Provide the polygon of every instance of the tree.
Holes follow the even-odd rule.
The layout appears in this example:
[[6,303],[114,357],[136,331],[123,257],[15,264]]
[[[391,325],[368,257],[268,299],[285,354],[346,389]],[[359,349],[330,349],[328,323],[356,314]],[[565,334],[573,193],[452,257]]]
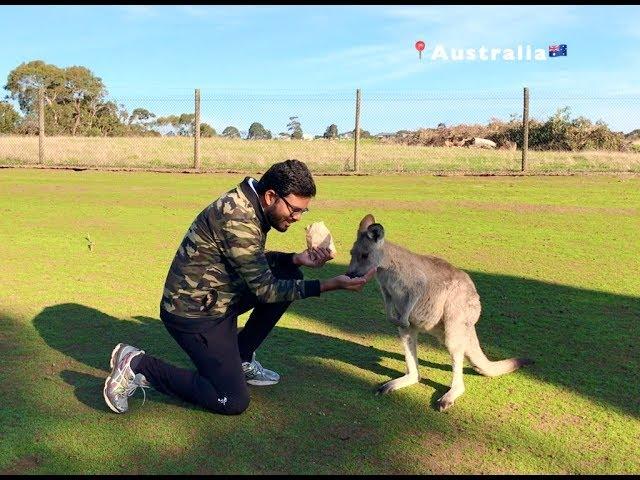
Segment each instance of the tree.
[[150,136],[157,136],[161,134],[151,128],[155,125],[154,120],[157,116],[144,108],[135,108],[130,116],[124,109],[120,111],[119,115],[123,124],[127,126],[127,134],[131,135]]
[[175,130],[174,133],[179,136],[193,136],[194,134],[195,114],[191,113],[183,113],[178,116],[176,115],[171,115],[164,117],[158,117],[154,124],[158,126],[167,126],[171,127]]
[[179,130],[177,135],[186,136],[193,136],[195,132],[195,114],[189,113],[190,114],[184,113],[179,116],[177,126]]
[[329,125],[331,126],[328,126],[323,136],[328,139],[334,139],[338,137],[338,130],[337,125],[333,124]]
[[248,134],[248,138],[257,140],[262,139],[271,139],[272,137],[270,130],[266,130],[262,124],[258,122],[255,122],[250,125]]
[[132,125],[133,123],[144,124],[148,121],[156,117],[156,115],[143,108],[135,108],[131,114],[128,118],[127,125]]
[[18,125],[20,120],[20,116],[9,102],[0,101],[0,134],[5,133],[13,133]]
[[294,117],[289,117],[290,122],[287,124],[287,128],[291,133],[291,139],[302,139],[303,134],[300,123],[297,116],[292,116]]
[[83,134],[89,136],[122,136],[126,135],[128,130],[126,124],[122,121],[128,117],[123,105],[118,106],[115,102],[106,102],[102,108],[98,110],[96,117],[91,126],[83,131]]
[[45,130],[52,134],[60,134],[81,135],[94,130],[98,115],[103,116],[113,111],[106,100],[107,91],[101,79],[85,67],[77,66],[62,68],[38,60],[23,63],[10,72],[7,78],[7,83],[4,88],[10,92],[9,98],[17,100],[26,120],[31,121],[38,116],[38,93],[40,88],[44,89],[45,114]]
[[208,124],[206,123],[201,123],[200,126],[200,136],[203,137],[208,138],[216,136],[216,132],[215,129]]
[[90,70],[85,67],[79,66],[74,66],[64,69],[64,79],[65,95],[64,100],[69,102],[73,112],[72,116],[73,120],[71,127],[71,135],[74,136],[81,131],[80,125],[84,123],[84,128],[90,128],[98,112],[106,107],[104,100],[106,96],[106,89],[99,77],[94,76]]
[[20,110],[26,114],[31,114],[37,112],[38,98],[38,91],[40,87],[45,87],[45,100],[55,104],[58,95],[62,93],[64,80],[63,78],[64,74],[63,70],[53,65],[46,64],[45,62],[38,60],[27,63],[23,63],[10,72],[7,78],[7,84],[3,87],[10,92],[10,98],[18,101]]
[[240,138],[240,133],[237,128],[232,126],[228,126],[223,130],[222,135],[223,137],[232,138]]

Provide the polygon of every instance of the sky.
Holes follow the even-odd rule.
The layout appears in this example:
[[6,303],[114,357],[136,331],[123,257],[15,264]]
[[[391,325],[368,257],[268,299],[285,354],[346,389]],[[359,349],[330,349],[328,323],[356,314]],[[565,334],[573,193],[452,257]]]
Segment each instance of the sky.
[[[82,64],[103,80],[111,99],[131,110],[139,106],[159,115],[193,112],[193,89],[201,90],[202,119],[220,131],[232,124],[244,132],[256,120],[276,134],[285,130],[290,116],[297,116],[305,133],[322,134],[329,124],[336,123],[340,132],[354,129],[356,88],[362,90],[361,127],[375,133],[459,123],[487,123],[493,116],[507,121],[511,114],[522,114],[522,89],[530,88],[530,116],[544,120],[562,106],[570,106],[572,118],[581,115],[606,122],[613,130],[626,132],[640,127],[640,13],[640,6],[475,6],[453,5],[427,6],[163,6],[0,6],[0,27],[4,40],[0,45],[0,78],[6,85],[6,76],[21,63],[39,59],[62,68]],[[517,49],[543,50],[545,60],[506,60],[505,49]],[[452,60],[451,49],[476,49],[475,59]],[[567,44],[567,56],[548,58],[548,46]],[[500,49],[495,60],[478,60],[481,47]],[[420,39],[427,45],[420,59],[414,44]],[[437,48],[450,58],[431,58]]]

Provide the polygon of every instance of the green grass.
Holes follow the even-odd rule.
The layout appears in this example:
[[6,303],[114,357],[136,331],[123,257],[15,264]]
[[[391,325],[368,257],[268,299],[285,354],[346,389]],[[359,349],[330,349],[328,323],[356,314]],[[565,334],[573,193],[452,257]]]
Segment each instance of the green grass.
[[151,390],[144,405],[138,391],[127,414],[115,415],[105,406],[101,392],[111,350],[120,340],[141,346],[151,354],[188,368],[189,361],[160,323],[157,310],[167,268],[190,222],[203,207],[240,181],[244,175],[198,175],[20,170],[0,169],[0,251],[2,278],[0,293],[0,392],[0,473],[136,473],[141,474],[222,473],[640,473],[640,381],[637,375],[640,357],[640,261],[638,255],[640,223],[640,179],[636,177],[317,177],[318,197],[312,201],[310,214],[284,234],[271,231],[267,247],[287,251],[303,249],[305,224],[322,219],[334,234],[339,256],[322,270],[304,270],[308,277],[324,278],[344,271],[356,227],[363,215],[370,212],[385,226],[387,239],[419,252],[441,255],[468,272],[476,283],[484,307],[477,331],[486,354],[493,359],[528,355],[537,363],[500,378],[484,378],[465,366],[466,393],[444,414],[434,408],[435,401],[447,390],[451,377],[450,360],[445,350],[423,335],[418,346],[422,382],[382,397],[372,395],[376,385],[404,374],[404,358],[394,328],[385,321],[378,286],[372,281],[362,293],[334,292],[294,303],[258,352],[261,363],[283,375],[277,387],[251,387],[251,407],[241,417],[221,417]]
[[[165,168],[186,169],[194,166],[194,139],[186,137],[117,137],[113,138],[95,137],[47,137],[44,142],[45,164],[52,165],[105,167],[129,167],[151,169]],[[281,141],[277,140],[246,141],[217,137],[202,138],[200,146],[201,168],[209,171],[266,170],[271,164],[286,158],[296,158],[305,162],[316,172],[329,173],[341,173],[353,169],[354,140]],[[516,151],[414,146],[384,143],[374,139],[362,139],[359,148],[358,170],[365,173],[399,172],[468,171],[472,172],[521,171],[521,151]],[[640,172],[640,156],[637,151],[627,153],[608,151],[567,152],[563,151],[528,151],[528,171],[541,173],[563,171],[578,172]],[[0,164],[33,164],[38,162],[39,140],[34,136],[0,136]]]

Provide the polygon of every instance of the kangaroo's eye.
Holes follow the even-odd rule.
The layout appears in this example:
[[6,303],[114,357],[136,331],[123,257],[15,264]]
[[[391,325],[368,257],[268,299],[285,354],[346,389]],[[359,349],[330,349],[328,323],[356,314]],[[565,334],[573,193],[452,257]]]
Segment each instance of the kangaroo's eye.
[[362,254],[362,259],[365,260],[368,258],[369,254]]

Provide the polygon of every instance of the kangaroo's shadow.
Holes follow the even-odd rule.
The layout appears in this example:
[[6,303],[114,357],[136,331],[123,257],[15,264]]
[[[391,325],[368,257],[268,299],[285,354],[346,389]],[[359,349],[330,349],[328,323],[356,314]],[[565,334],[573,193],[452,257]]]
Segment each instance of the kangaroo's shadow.
[[[640,314],[640,298],[620,295],[511,276],[468,271],[480,295],[482,306],[482,314],[476,327],[481,346],[490,361],[511,357],[528,357],[536,362],[522,369],[522,374],[534,376],[545,382],[570,388],[578,393],[607,403],[635,416],[640,416],[640,376],[634,374],[640,366],[640,330],[637,325]],[[369,282],[357,300],[348,292],[338,292],[325,298],[294,302],[291,308],[295,312],[354,335],[385,335],[396,336],[398,331],[385,320],[384,307],[380,293],[374,282]],[[325,266],[330,276],[344,273],[347,267],[343,265]],[[466,368],[465,373],[476,373]]]

